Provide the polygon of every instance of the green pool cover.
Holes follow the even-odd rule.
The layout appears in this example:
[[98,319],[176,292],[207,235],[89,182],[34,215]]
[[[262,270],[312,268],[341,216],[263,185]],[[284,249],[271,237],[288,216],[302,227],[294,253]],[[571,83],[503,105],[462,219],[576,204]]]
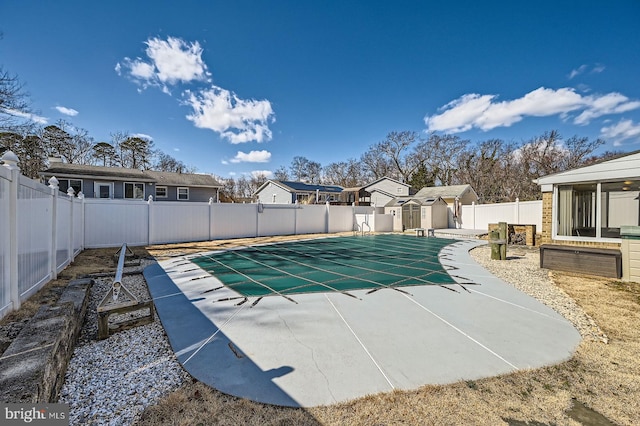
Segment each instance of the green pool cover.
[[414,236],[388,234],[366,236],[326,238],[249,247],[212,253],[191,259],[191,261],[217,278],[226,286],[247,297],[256,297],[321,292],[343,292],[360,289],[376,289],[423,285],[445,285],[456,283],[439,263],[438,254],[442,248],[457,241],[449,239],[412,237]]

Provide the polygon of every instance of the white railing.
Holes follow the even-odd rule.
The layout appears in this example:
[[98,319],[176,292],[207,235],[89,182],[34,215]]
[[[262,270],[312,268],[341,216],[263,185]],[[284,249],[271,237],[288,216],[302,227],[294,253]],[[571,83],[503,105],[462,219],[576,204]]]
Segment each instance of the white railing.
[[478,229],[487,230],[490,223],[506,222],[510,224],[534,224],[539,232],[542,228],[542,201],[532,201],[520,202],[517,198],[515,202],[494,204],[475,204],[462,206],[462,211],[460,221],[460,227],[463,229]]

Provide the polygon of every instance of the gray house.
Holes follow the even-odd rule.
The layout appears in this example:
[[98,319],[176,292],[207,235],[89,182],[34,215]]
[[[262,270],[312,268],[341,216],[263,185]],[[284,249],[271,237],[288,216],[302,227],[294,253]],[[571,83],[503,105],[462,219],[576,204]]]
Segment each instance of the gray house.
[[39,173],[43,180],[47,181],[54,176],[58,179],[60,191],[66,192],[70,186],[77,193],[81,192],[88,198],[147,200],[149,196],[153,196],[154,201],[178,201],[207,202],[211,198],[217,203],[219,189],[223,187],[212,176],[204,174],[175,173],[112,167],[69,164],[53,161],[48,169]]
[[255,191],[254,196],[256,200],[265,204],[292,204],[296,202],[303,204],[321,204],[327,202],[338,201],[339,197],[343,190],[341,186],[329,185],[308,184],[303,182],[288,181],[268,180]]

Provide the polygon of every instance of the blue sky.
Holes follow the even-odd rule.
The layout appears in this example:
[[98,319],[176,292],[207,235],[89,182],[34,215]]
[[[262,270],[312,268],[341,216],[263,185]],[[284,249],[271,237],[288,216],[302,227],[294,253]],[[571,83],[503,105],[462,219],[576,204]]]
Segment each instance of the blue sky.
[[60,118],[88,131],[97,141],[109,141],[111,132],[123,131],[152,138],[156,147],[200,171],[226,177],[287,167],[295,155],[325,164],[358,157],[392,131],[445,132],[475,141],[497,138],[520,142],[556,128],[565,138],[575,135],[606,139],[605,149],[640,150],[640,1],[455,1],[183,1],[57,1],[3,0],[0,4],[0,63],[24,83],[39,122],[53,124]]

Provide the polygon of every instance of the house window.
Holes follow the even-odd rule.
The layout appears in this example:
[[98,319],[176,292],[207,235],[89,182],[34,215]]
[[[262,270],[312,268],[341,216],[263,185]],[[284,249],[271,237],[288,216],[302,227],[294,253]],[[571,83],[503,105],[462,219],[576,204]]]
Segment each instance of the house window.
[[59,179],[59,189],[60,191],[65,193],[67,192],[69,187],[73,188],[75,192],[76,195],[80,192],[82,191],[82,180],[68,179]]
[[125,183],[124,186],[125,191],[124,192],[124,199],[144,199],[144,183]]
[[155,190],[156,196],[156,198],[167,198],[168,196],[168,188],[165,186],[156,186],[156,192]]
[[557,225],[556,234],[561,237],[619,238],[621,225],[640,225],[639,191],[638,182],[630,181],[621,181],[596,184],[586,184],[559,186],[557,192]]
[[185,187],[180,187],[178,188],[177,189],[177,199],[180,200],[189,200],[189,188]]

